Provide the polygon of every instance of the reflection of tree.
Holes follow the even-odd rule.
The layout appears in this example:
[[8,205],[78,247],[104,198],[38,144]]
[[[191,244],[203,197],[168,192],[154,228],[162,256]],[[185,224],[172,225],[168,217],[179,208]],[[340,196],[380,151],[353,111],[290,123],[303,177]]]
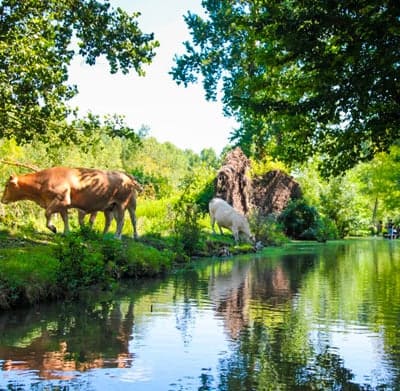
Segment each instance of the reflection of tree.
[[322,327],[329,329],[329,323],[333,320],[340,320],[344,326],[358,324],[368,329],[373,333],[379,333],[382,353],[385,364],[392,376],[390,389],[400,389],[400,374],[398,370],[400,366],[400,307],[398,302],[400,295],[400,261],[399,242],[387,240],[358,240],[348,244],[334,244],[324,247],[319,265],[303,279],[303,287],[299,304],[303,312],[312,311],[314,317]]
[[[321,246],[319,252],[299,255],[288,255],[273,265],[264,259],[251,262],[251,268],[243,273],[241,278],[234,278],[235,272],[212,277],[210,287],[217,287],[212,292],[217,311],[223,314],[227,327],[235,322],[235,312],[240,312],[243,322],[236,330],[235,350],[228,358],[220,361],[220,390],[371,390],[370,385],[360,385],[353,382],[353,375],[350,369],[345,367],[342,358],[327,345],[315,351],[315,346],[309,338],[310,324],[314,319],[330,321],[339,319],[371,326],[372,331],[382,330],[384,335],[386,359],[390,359],[392,368],[400,368],[400,323],[392,320],[399,319],[400,307],[392,304],[391,297],[400,297],[400,254],[391,248],[382,248],[386,243],[361,242],[350,245],[340,244]],[[390,383],[390,389],[400,389],[399,379],[395,377]],[[210,383],[212,379],[203,378],[204,385]],[[293,302],[293,293],[297,296]]]
[[191,339],[191,326],[195,324],[196,309],[194,304],[200,305],[202,301],[201,296],[207,288],[207,284],[193,269],[185,274],[183,279],[181,275],[177,275],[173,282],[173,300],[175,308],[176,327],[180,332],[182,336],[184,344],[185,345],[189,344]]
[[267,301],[271,305],[278,305],[287,302],[288,298],[290,298],[292,294],[291,283],[287,270],[285,270],[281,264],[277,264],[273,268],[260,265],[261,260],[255,263],[252,269],[252,278],[251,285],[252,299],[262,300],[263,302]]
[[[265,391],[288,390],[368,390],[351,382],[352,376],[351,371],[345,368],[339,356],[327,350],[314,356],[311,346],[307,342],[306,335],[302,335],[300,340],[292,344],[293,334],[289,331],[296,327],[296,318],[288,319],[290,327],[279,329],[266,328],[262,323],[257,323],[251,328],[247,328],[243,330],[230,357],[220,361],[220,369],[219,390],[261,390]],[[301,344],[305,344],[302,349],[298,349]]]
[[329,352],[327,348],[325,351],[314,356],[312,363],[307,366],[307,368],[303,368],[303,373],[299,378],[299,382],[303,389],[312,390],[363,390],[367,389],[350,381],[353,377],[351,370],[344,368],[342,359],[336,354]]
[[1,369],[6,370],[18,369],[36,370],[41,379],[69,379],[73,376],[70,371],[84,371],[91,368],[112,367],[130,367],[133,356],[129,352],[129,341],[131,337],[134,319],[133,314],[133,302],[111,302],[113,301],[79,306],[75,303],[71,304],[65,303],[50,307],[51,311],[46,313],[46,322],[42,322],[40,312],[34,309],[5,314],[1,317],[0,326],[0,357],[5,359]]

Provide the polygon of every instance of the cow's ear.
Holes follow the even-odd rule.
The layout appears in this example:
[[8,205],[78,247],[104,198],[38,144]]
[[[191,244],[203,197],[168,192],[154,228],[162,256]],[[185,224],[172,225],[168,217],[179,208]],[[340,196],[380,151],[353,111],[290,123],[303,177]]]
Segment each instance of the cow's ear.
[[10,175],[9,182],[15,184],[19,183],[18,182],[18,179],[16,175]]

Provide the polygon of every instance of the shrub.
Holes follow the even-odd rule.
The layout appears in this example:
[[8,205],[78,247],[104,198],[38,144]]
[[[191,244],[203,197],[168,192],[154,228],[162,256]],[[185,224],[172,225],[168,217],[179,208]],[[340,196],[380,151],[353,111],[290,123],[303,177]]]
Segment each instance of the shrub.
[[253,212],[249,217],[249,221],[250,227],[252,232],[255,237],[256,242],[260,241],[265,245],[279,246],[283,244],[288,241],[287,237],[283,234],[283,228],[282,224],[278,223],[277,219],[273,214],[265,215],[258,212]]
[[172,265],[172,261],[174,257],[174,253],[170,250],[165,249],[160,251],[155,248],[146,246],[144,244],[137,242],[130,242],[127,248],[127,266],[125,274],[128,277],[149,277],[158,275],[164,273],[170,269]]
[[304,199],[299,199],[290,202],[280,215],[277,220],[283,224],[286,235],[295,239],[315,239],[310,237],[317,221],[319,217],[317,211],[314,207],[307,205]]
[[201,212],[206,213],[208,213],[208,206],[210,201],[213,197],[214,193],[214,178],[211,178],[203,184],[200,184],[203,186],[199,192],[194,196],[194,201],[199,207]]
[[328,218],[326,217],[320,217],[316,223],[315,236],[316,240],[320,242],[324,242],[327,240],[333,240],[338,238],[339,237],[339,233],[337,228],[334,222]]
[[110,262],[108,261],[114,262],[122,267],[126,262],[126,255],[124,250],[123,243],[120,239],[115,238],[113,234],[107,234],[102,236],[100,241],[101,249],[105,262]]
[[185,203],[181,201],[176,204],[174,208],[174,232],[177,246],[182,248],[183,252],[189,255],[192,255],[199,251],[199,243],[201,235],[201,228],[199,221],[201,214],[199,207],[195,204]]
[[166,177],[149,173],[144,172],[143,168],[134,168],[130,173],[142,184],[144,191],[143,195],[147,198],[157,198],[168,197],[172,192],[173,188],[170,182]]
[[55,249],[55,256],[59,259],[60,265],[57,279],[60,286],[66,291],[66,295],[73,297],[79,295],[80,289],[93,285],[107,282],[104,265],[104,257],[102,253],[101,247],[98,242],[82,235],[81,231],[77,231],[64,236],[58,237]]
[[208,203],[212,196],[213,188],[211,179],[213,174],[207,167],[202,166],[192,172],[183,179],[180,186],[180,196],[178,200],[174,205],[172,212],[174,232],[176,240],[176,245],[180,247],[184,253],[190,256],[203,251],[205,246],[205,240],[202,240],[202,227],[201,220],[204,214],[208,209]]

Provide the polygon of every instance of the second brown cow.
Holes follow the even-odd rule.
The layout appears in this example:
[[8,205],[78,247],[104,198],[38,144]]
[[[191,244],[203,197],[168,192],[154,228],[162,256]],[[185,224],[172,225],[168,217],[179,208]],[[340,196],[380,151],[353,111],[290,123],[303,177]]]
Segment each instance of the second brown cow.
[[33,201],[45,209],[46,225],[51,231],[56,232],[56,228],[51,221],[52,215],[59,212],[64,222],[64,234],[69,231],[68,209],[76,208],[86,213],[92,213],[105,210],[106,215],[112,213],[117,221],[116,237],[121,237],[124,220],[125,209],[129,210],[135,237],[136,231],[135,208],[136,204],[136,192],[140,187],[133,177],[120,171],[109,171],[96,169],[82,168],[54,167],[40,171],[17,176],[12,175],[7,182],[1,201],[5,204],[22,200],[29,200]]

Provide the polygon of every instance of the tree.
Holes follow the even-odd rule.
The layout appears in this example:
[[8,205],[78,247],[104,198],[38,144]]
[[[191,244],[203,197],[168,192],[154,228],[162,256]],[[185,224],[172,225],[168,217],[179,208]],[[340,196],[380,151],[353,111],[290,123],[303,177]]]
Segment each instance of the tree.
[[202,162],[202,163],[209,167],[216,169],[220,167],[221,162],[219,158],[217,156],[213,148],[205,148],[200,151],[200,158]]
[[390,218],[392,216],[398,218],[400,207],[399,197],[400,193],[400,145],[393,145],[389,154],[382,153],[378,154],[371,162],[360,164],[350,172],[354,174],[351,179],[353,183],[360,182],[360,194],[371,199],[371,219],[375,224],[379,220]]
[[264,0],[203,0],[206,18],[189,12],[184,18],[192,34],[192,42],[185,42],[186,53],[175,58],[176,64],[171,73],[176,83],[193,83],[201,75],[207,99],[215,99],[222,86],[224,110],[227,115],[236,116],[241,126],[233,132],[231,140],[240,145],[245,153],[261,157],[269,152],[287,163],[303,162],[317,153],[321,156],[321,168],[325,175],[341,173],[358,162],[371,160],[378,151],[387,151],[400,134],[400,50],[400,3],[390,0],[332,1],[314,0],[275,2]]
[[[129,15],[120,8],[112,9],[108,0],[104,1],[88,0],[3,0],[0,4],[0,98],[0,137],[8,138],[13,137],[20,143],[29,141],[36,137],[46,140],[51,133],[56,134],[62,133],[69,110],[65,103],[77,93],[77,87],[68,84],[68,66],[75,55],[82,55],[88,64],[93,65],[99,56],[105,56],[109,62],[111,74],[120,71],[126,74],[133,68],[140,76],[144,74],[143,65],[150,63],[154,55],[154,49],[159,45],[153,38],[153,34],[144,34],[139,28],[136,20],[140,13]],[[64,138],[69,134],[64,128]]]

